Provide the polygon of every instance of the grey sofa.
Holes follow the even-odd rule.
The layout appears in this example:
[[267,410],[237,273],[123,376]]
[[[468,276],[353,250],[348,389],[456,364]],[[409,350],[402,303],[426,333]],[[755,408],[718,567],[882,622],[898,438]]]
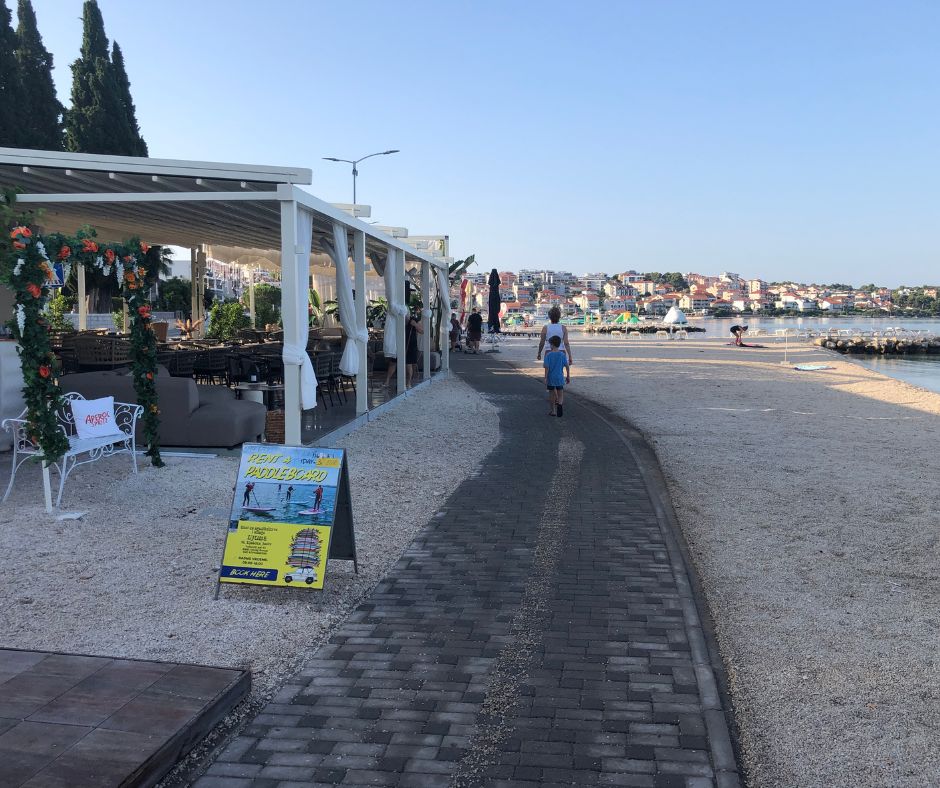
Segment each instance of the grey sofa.
[[[164,368],[160,368],[156,380],[160,412],[160,443],[165,446],[206,447],[233,447],[245,442],[259,440],[265,428],[266,408],[262,404],[245,400],[236,400],[232,391],[220,386],[198,386],[191,378],[171,377]],[[118,401],[137,402],[132,375],[126,370],[77,373],[64,376],[59,381],[64,392],[77,391],[87,398],[114,396]],[[138,423],[138,439],[140,439],[140,423]]]

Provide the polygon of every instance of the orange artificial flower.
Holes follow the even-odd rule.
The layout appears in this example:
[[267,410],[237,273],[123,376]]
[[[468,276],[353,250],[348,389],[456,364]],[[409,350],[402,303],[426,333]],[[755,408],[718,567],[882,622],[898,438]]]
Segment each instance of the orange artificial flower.
[[151,316],[151,307],[148,305],[143,305],[137,308],[138,314],[143,318],[148,320]]
[[148,244],[142,242],[140,245],[141,251],[145,254],[149,251],[150,247]]
[[33,283],[29,283],[26,287],[26,290],[35,298],[39,298],[41,295],[41,291],[40,287]]
[[133,256],[128,254],[123,257],[124,262],[129,264],[133,262],[134,262],[134,260]]
[[146,270],[142,267],[138,267],[137,269],[137,273],[138,277],[142,279],[145,278],[146,274]]
[[44,272],[48,281],[55,281],[56,277],[54,270],[50,266],[44,262],[40,267]]
[[29,241],[21,240],[30,238],[32,234],[30,228],[23,226],[17,226],[10,233],[10,237],[13,241],[12,246],[16,249],[25,249]]
[[71,250],[69,246],[63,245],[60,249],[57,256],[59,260],[65,260],[71,255]]
[[128,282],[132,283],[135,279],[135,275],[133,271],[127,271],[125,274],[125,278]]
[[108,264],[113,264],[116,256],[112,249],[107,249],[104,254],[104,256]]
[[82,252],[89,252],[93,253],[99,250],[98,244],[92,240],[87,238],[82,240]]
[[147,372],[146,375],[147,380],[151,381],[155,378],[153,372]]
[[51,368],[47,365],[42,365],[38,368],[38,372],[41,378],[48,378],[51,373]]

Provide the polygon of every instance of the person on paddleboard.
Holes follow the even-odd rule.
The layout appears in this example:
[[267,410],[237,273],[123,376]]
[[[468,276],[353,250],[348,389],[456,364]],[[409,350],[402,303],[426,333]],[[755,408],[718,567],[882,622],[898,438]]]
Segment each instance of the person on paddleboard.
[[286,495],[286,499],[287,503],[290,503],[293,492],[294,491],[294,487],[292,485],[287,488]]
[[315,491],[314,510],[320,510],[323,496],[323,489],[322,485],[318,485]]
[[243,506],[246,507],[250,505],[250,497],[252,492],[254,488],[254,483],[248,482],[245,486],[244,494],[243,499]]

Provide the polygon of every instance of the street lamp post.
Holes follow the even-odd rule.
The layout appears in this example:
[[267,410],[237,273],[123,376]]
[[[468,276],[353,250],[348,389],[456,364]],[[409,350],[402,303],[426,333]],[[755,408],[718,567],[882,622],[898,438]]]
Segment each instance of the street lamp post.
[[356,160],[349,160],[332,157],[323,157],[323,159],[328,161],[348,163],[352,164],[353,188],[353,205],[356,205],[356,180],[358,173],[357,167],[358,163],[374,156],[387,155],[401,152],[396,149],[374,153]]

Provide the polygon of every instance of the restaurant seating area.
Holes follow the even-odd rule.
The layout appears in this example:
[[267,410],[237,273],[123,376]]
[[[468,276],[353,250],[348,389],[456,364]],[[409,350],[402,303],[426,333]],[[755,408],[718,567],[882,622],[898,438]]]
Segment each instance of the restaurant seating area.
[[[282,331],[268,332],[251,329],[239,332],[238,339],[230,341],[173,338],[165,342],[158,341],[157,357],[160,373],[157,378],[161,412],[161,444],[168,446],[195,447],[230,447],[259,438],[276,423],[284,404],[283,390],[284,378]],[[88,397],[109,396],[134,402],[133,381],[130,372],[130,339],[125,335],[95,331],[56,331],[52,333],[53,349],[61,362],[63,388],[79,392]],[[307,348],[317,379],[317,408],[305,412],[302,423],[304,443],[355,419],[356,377],[342,374],[340,367],[345,338],[340,328],[313,329],[309,332]],[[396,393],[394,380],[389,391],[385,384],[386,363],[382,351],[382,332],[373,332],[368,343],[369,388],[367,400],[371,409],[384,403]]]

